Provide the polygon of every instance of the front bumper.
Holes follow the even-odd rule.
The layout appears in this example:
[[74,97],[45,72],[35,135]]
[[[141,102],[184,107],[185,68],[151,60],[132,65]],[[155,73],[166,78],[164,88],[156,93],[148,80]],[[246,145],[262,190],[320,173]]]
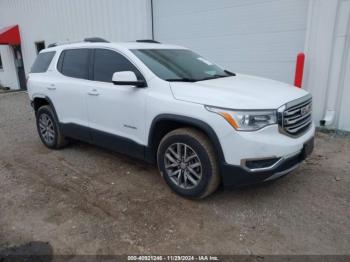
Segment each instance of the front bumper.
[[239,166],[231,165],[225,163],[221,165],[221,173],[224,187],[238,187],[270,181],[286,175],[298,168],[301,163],[312,154],[314,146],[314,138],[305,143],[303,149],[297,153],[284,158],[279,162],[279,164],[272,168],[267,171],[260,169],[263,171],[255,170],[250,170],[243,166]]

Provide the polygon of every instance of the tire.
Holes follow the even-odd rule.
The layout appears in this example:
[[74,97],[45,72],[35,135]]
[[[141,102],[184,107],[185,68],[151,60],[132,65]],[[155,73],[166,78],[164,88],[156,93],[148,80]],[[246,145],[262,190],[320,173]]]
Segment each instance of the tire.
[[58,121],[52,109],[48,104],[39,108],[36,113],[36,119],[37,129],[39,136],[41,140],[45,146],[51,149],[60,149],[68,145],[68,140],[63,136],[59,127]]
[[213,146],[206,135],[196,129],[190,128],[181,128],[168,133],[160,142],[157,153],[157,163],[161,174],[170,188],[176,193],[184,197],[194,199],[201,199],[207,197],[218,189],[220,182],[219,168],[216,154]]

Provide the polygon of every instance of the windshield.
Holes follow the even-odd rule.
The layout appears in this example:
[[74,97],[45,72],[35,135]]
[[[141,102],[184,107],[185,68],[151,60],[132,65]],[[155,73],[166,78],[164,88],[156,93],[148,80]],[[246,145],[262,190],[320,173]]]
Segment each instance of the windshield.
[[188,82],[194,82],[207,80],[225,77],[234,76],[234,74],[228,71],[224,70],[192,51],[180,49],[141,49],[137,50],[131,50],[152,72],[162,79],[171,82],[181,81]]

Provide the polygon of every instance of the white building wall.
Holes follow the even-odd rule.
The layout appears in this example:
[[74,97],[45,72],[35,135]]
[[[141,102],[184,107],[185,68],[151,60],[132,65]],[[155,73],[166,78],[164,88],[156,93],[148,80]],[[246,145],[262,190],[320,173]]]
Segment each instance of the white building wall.
[[309,26],[308,24],[306,51],[307,57],[305,81],[305,89],[309,90],[313,94],[314,100],[314,117],[317,124],[323,120],[328,128],[338,128],[350,131],[350,88],[349,43],[349,36],[350,0],[311,0],[310,7]]
[[266,77],[290,83],[294,83],[295,64],[297,53],[304,51],[308,16],[309,0],[281,0],[277,1],[265,0],[175,0],[154,0],[154,29],[155,39],[164,42],[174,43],[192,48],[210,59],[232,71]]
[[350,131],[350,69],[349,42],[349,28],[350,6],[350,0],[343,0],[339,2],[338,8],[333,47],[333,54],[327,96],[327,110],[331,110],[335,112],[335,116],[333,125],[342,129]]
[[36,51],[35,42],[41,41],[45,41],[46,45],[55,42],[68,40],[72,41],[79,40],[88,37],[96,36],[105,38],[111,41],[130,41],[138,39],[151,38],[152,34],[151,29],[151,8],[149,0],[25,0],[0,0],[0,27],[19,24],[22,41],[22,51],[24,62],[25,72],[28,73],[37,55]]
[[0,71],[0,85],[4,87],[8,87],[12,89],[20,89],[19,85],[16,68],[15,66],[14,55],[13,49],[9,46],[5,45],[0,45],[0,53],[2,61],[3,67]]
[[339,121],[338,128],[350,131],[350,54],[349,56],[350,45],[349,36],[347,36],[347,44],[346,42],[347,53],[345,67],[345,72],[343,88],[342,95],[340,99],[339,110]]

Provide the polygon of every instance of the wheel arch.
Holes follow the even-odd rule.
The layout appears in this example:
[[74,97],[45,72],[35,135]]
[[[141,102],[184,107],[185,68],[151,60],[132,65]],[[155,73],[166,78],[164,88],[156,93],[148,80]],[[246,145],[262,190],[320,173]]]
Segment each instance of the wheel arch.
[[58,120],[58,116],[53,103],[51,99],[49,97],[45,96],[37,96],[33,98],[32,103],[33,108],[35,112],[41,107],[45,105],[49,105],[52,109],[54,113],[57,120]]
[[212,127],[207,123],[201,120],[194,118],[185,116],[170,114],[162,114],[154,118],[150,127],[150,131],[148,137],[148,145],[147,149],[146,156],[147,161],[154,163],[156,158],[157,149],[162,138],[168,133],[176,129],[184,127],[191,127],[196,129],[204,133],[208,137],[210,141],[213,145],[216,153],[218,157],[219,162],[224,162],[224,156],[222,148],[220,142],[216,133]]

